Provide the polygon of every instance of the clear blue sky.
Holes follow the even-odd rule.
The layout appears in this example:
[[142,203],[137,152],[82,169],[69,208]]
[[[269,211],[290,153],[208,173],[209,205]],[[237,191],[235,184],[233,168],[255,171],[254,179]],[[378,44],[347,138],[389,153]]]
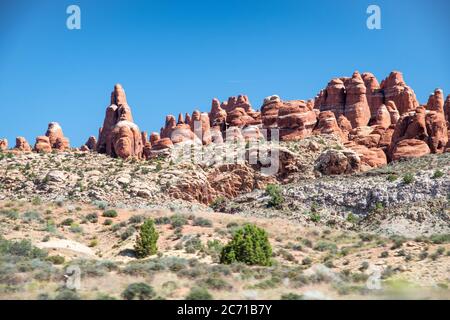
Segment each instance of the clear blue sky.
[[[380,81],[392,70],[402,70],[407,82],[415,91],[421,103],[425,103],[430,92],[440,86],[447,95],[450,91],[450,18],[450,1],[443,0],[411,1],[374,0],[314,1],[215,0],[195,1],[154,0],[150,1],[100,1],[52,0],[44,1],[2,0],[0,4],[0,137],[6,137],[12,145],[16,136],[23,135],[33,144],[36,136],[45,133],[48,122],[58,121],[74,146],[79,146],[91,135],[97,135],[114,84],[119,81],[125,88],[135,121],[142,130],[158,131],[167,113],[191,112],[195,107],[208,112],[213,96],[223,100],[232,95],[247,94],[255,108],[259,108],[264,97],[274,93],[285,99],[311,99],[332,77],[350,75],[355,70],[373,72]],[[381,6],[382,30],[366,29],[366,8],[370,3]],[[66,7],[75,3],[81,7],[81,30],[67,30],[66,25]]]

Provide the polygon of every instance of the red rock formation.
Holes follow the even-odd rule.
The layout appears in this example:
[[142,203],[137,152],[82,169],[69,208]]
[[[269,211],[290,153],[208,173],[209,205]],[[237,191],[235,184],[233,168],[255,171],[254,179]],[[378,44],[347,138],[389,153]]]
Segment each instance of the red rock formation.
[[429,146],[432,153],[441,153],[445,151],[447,144],[449,140],[448,133],[448,129],[446,121],[443,112],[442,113],[443,108],[437,108],[441,111],[431,111],[427,112],[425,120],[426,122],[427,133],[429,137],[427,142]]
[[384,102],[384,96],[382,91],[381,91],[379,83],[375,76],[371,73],[366,72],[361,75],[365,85],[366,89],[366,95],[370,110],[371,114],[371,118],[374,119],[377,115],[379,108]]
[[285,141],[298,140],[310,135],[311,135],[317,121],[316,114],[313,110],[311,110],[303,100],[295,100],[291,101],[285,101],[279,110],[277,120],[277,126],[280,131],[280,140]]
[[427,104],[427,110],[441,112],[439,113],[444,113],[444,98],[443,91],[440,89],[435,89],[434,93],[430,95]]
[[201,113],[200,111],[196,110],[195,110],[192,115],[191,123],[190,124],[190,128],[191,132],[193,132],[198,139],[204,145],[210,144],[212,140],[211,136],[210,127],[210,119],[208,113]]
[[55,150],[60,151],[64,151],[69,149],[70,147],[69,139],[64,137],[58,137],[55,142],[55,144],[51,147]]
[[15,149],[19,151],[26,152],[31,152],[32,150],[31,146],[29,144],[25,138],[23,137],[17,137],[16,140]]
[[321,91],[316,99],[315,105],[322,111],[332,111],[335,115],[337,117],[344,114],[345,100],[345,88],[343,80],[339,78],[335,78],[330,81],[327,86],[325,90]]
[[400,118],[400,114],[395,104],[392,100],[390,100],[386,102],[386,107],[390,115],[391,120],[391,124],[396,124]]
[[444,104],[444,111],[447,123],[447,124],[450,130],[450,94],[449,94],[446,99],[445,103]]
[[36,144],[35,142],[34,150],[39,153],[50,153],[52,150],[52,146],[51,146],[49,138],[46,136],[38,136],[36,139]]
[[340,115],[337,120],[337,122],[340,128],[344,134],[348,135],[348,133],[352,130],[352,126],[350,122],[344,115]]
[[384,93],[385,101],[392,100],[395,104],[401,116],[405,113],[410,111],[414,111],[419,105],[414,92],[408,85],[404,82],[402,73],[393,70],[387,78],[383,80],[380,86]]
[[324,111],[319,113],[319,121],[317,126],[314,130],[315,135],[316,134],[332,134],[337,136],[343,140],[345,141],[347,139],[347,135],[342,131],[338,124],[334,114],[332,111]]
[[152,150],[160,150],[167,149],[173,147],[173,144],[170,138],[162,138],[160,139],[155,141],[153,145],[152,146]]
[[353,127],[366,126],[369,121],[371,116],[371,112],[367,101],[366,92],[366,88],[360,74],[356,71],[353,75],[351,79],[345,84],[346,90],[346,101],[345,105],[344,114],[348,120],[349,120]]
[[70,148],[69,139],[65,138],[61,127],[57,122],[52,122],[48,124],[48,128],[46,134],[46,135],[49,139],[50,144],[52,148],[61,151],[63,151]]
[[[414,148],[417,147],[418,154],[422,155],[426,151],[431,152],[427,144],[428,136],[426,125],[426,110],[422,107],[418,107],[415,112],[410,112],[402,115],[399,120],[395,128],[392,138],[389,154],[392,160],[396,160],[409,155],[414,156]],[[422,144],[417,142],[416,139],[424,142],[427,147],[426,149]],[[398,148],[396,145],[402,142]]]
[[345,145],[350,148],[357,153],[361,160],[361,167],[360,171],[365,171],[382,166],[387,165],[387,158],[385,152],[381,148],[373,147],[368,147],[365,145],[359,144],[355,144],[351,142]]
[[150,136],[150,143],[152,147],[153,147],[158,140],[160,140],[160,135],[158,133],[154,132],[152,132]]
[[261,108],[261,112],[262,122],[264,128],[272,128],[276,127],[277,123],[278,113],[281,106],[283,105],[279,96],[275,95],[271,95],[273,96],[266,97]]
[[222,130],[225,129],[225,126],[227,115],[226,111],[221,108],[220,103],[218,99],[214,98],[212,102],[211,110],[209,115],[210,121],[210,126],[212,127],[217,126],[221,128]]
[[85,144],[86,146],[89,150],[93,151],[97,149],[97,138],[94,136],[90,136]]
[[234,143],[242,141],[244,141],[244,138],[243,138],[241,129],[239,127],[235,127],[234,126],[227,128],[227,129],[225,133],[225,142],[230,143]]
[[101,128],[97,145],[97,151],[100,153],[105,153],[114,157],[126,158],[131,157],[141,158],[143,154],[143,143],[141,133],[137,125],[133,123],[133,119],[130,107],[127,102],[125,92],[123,88],[120,84],[116,84],[112,93],[111,94],[110,106],[107,107],[103,127]]
[[387,108],[384,104],[383,104],[379,106],[375,116],[374,123],[374,125],[383,127],[385,129],[389,128],[391,124],[391,115]]
[[420,157],[430,153],[430,149],[426,142],[416,139],[406,139],[400,141],[394,145],[391,154],[391,161],[395,161],[408,158]]
[[185,124],[190,125],[191,123],[191,117],[189,113],[186,113],[185,116]]
[[0,139],[0,151],[6,151],[8,148],[8,143],[7,139]]
[[116,157],[116,156],[125,159],[130,157],[141,158],[143,150],[143,146],[141,133],[137,125],[129,121],[123,120],[117,123],[114,127],[112,132],[111,141],[111,156]]

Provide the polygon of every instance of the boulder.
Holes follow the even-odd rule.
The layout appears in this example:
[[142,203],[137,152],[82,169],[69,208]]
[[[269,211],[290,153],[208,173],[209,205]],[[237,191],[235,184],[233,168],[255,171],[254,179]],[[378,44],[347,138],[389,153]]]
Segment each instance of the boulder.
[[348,174],[359,172],[361,168],[361,159],[355,151],[348,149],[340,150],[332,149],[328,149],[321,153],[317,160],[316,159],[315,169],[323,174],[327,175],[331,175]]

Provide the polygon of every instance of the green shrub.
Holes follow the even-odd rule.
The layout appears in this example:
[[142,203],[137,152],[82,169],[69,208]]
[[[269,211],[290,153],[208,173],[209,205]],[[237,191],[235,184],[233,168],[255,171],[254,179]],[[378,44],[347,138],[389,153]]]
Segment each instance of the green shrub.
[[97,213],[90,213],[85,216],[85,218],[86,220],[92,223],[97,223],[98,221],[98,217]]
[[202,249],[203,247],[202,243],[199,237],[200,236],[195,236],[188,239],[184,244],[185,249],[187,253],[194,253],[197,251]]
[[10,254],[8,255],[24,257],[31,259],[40,258],[44,258],[48,255],[46,252],[32,245],[29,240],[13,241],[4,239],[0,235],[0,256]]
[[83,232],[83,228],[79,225],[75,223],[74,223],[70,226],[69,230],[74,233],[81,233]]
[[203,285],[210,289],[217,290],[231,290],[232,288],[232,286],[226,282],[226,281],[219,277],[215,276],[211,276],[202,281],[202,283]]
[[281,205],[284,201],[284,199],[282,195],[281,189],[279,185],[272,184],[268,184],[266,188],[266,192],[270,197],[270,199],[268,203],[268,207],[273,207],[277,208],[281,206]]
[[225,246],[223,248],[221,253],[220,262],[226,264],[230,264],[234,262],[242,262],[249,265],[262,265],[266,266],[271,265],[272,248],[271,248],[266,231],[254,225],[246,224],[235,232],[232,240]]
[[29,212],[25,212],[22,216],[22,220],[28,222],[41,219],[40,218],[40,214],[38,212],[32,211],[27,211]]
[[303,296],[295,293],[289,293],[281,295],[281,300],[303,300]]
[[77,293],[76,292],[76,291],[70,289],[64,288],[65,289],[61,289],[57,295],[56,294],[55,300],[81,300],[81,299]]
[[171,219],[168,217],[164,216],[162,217],[158,217],[154,219],[154,223],[157,225],[171,224],[169,223],[171,223]]
[[127,228],[120,236],[121,240],[123,240],[123,241],[127,239],[133,235],[136,230],[133,226],[131,226]]
[[353,213],[349,213],[347,216],[346,220],[351,223],[355,223],[358,222],[359,219],[358,216],[354,215]]
[[145,283],[140,282],[138,283],[133,283],[129,285],[128,286],[122,293],[122,297],[127,300],[132,300],[136,299],[141,300],[147,300],[152,299],[156,295],[153,288]]
[[390,174],[387,176],[387,180],[390,182],[393,182],[397,180],[398,178],[398,176],[394,174]]
[[210,205],[210,207],[214,210],[216,210],[226,202],[226,198],[222,196],[220,196],[213,200],[213,201]]
[[64,220],[61,223],[61,225],[66,226],[71,226],[74,222],[74,220],[72,218],[68,218]]
[[143,215],[135,215],[131,217],[128,220],[129,223],[132,224],[142,223],[145,219],[145,216]]
[[326,251],[335,252],[337,251],[337,247],[336,244],[329,242],[324,241],[320,241],[314,246],[314,250],[320,251],[322,252]]
[[46,260],[51,262],[52,263],[56,265],[60,265],[64,263],[65,262],[65,258],[64,257],[59,255],[54,255],[56,256],[50,256],[46,258]]
[[107,210],[103,212],[103,217],[113,218],[118,216],[118,214],[116,210],[109,209],[111,210]]
[[414,181],[414,177],[413,174],[409,173],[407,173],[403,176],[403,180],[404,184],[410,184]]
[[144,258],[151,255],[156,254],[157,250],[157,241],[159,236],[157,231],[155,228],[153,219],[147,219],[141,227],[138,237],[137,237],[134,249],[138,258]]
[[311,265],[312,261],[309,257],[305,257],[302,261],[302,264],[305,265]]
[[42,203],[42,199],[38,196],[34,197],[32,200],[32,204],[35,205],[41,205]]
[[2,210],[1,209],[0,214],[4,215],[8,218],[14,220],[18,219],[19,218],[19,214],[16,208],[12,210]]
[[213,222],[212,224],[211,220],[201,217],[195,217],[193,221],[193,225],[196,226],[208,227],[212,227],[213,226]]
[[317,212],[312,212],[310,215],[311,222],[312,221],[316,223],[318,223],[321,219],[321,217],[319,213]]
[[110,225],[114,224],[112,223],[114,222],[110,219],[105,219],[104,223],[103,224],[107,226]]
[[440,170],[436,170],[433,175],[432,177],[433,179],[437,179],[443,176],[444,174],[445,173]]
[[212,300],[213,298],[211,294],[209,293],[207,289],[200,287],[194,287],[193,289],[192,287],[189,293],[186,297],[186,300]]
[[450,241],[450,234],[435,234],[431,236],[430,237],[430,241],[435,244],[440,244],[449,243]]
[[388,251],[384,251],[380,254],[380,258],[385,258],[389,257],[389,252]]
[[173,229],[180,227],[182,227],[187,224],[188,224],[188,220],[186,216],[184,215],[178,214],[176,214],[170,217],[170,222]]

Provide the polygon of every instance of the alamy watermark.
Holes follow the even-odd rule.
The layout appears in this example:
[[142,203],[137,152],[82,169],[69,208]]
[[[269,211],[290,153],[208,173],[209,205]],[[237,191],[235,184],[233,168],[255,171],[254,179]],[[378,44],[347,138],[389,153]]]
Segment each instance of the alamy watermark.
[[71,5],[67,7],[66,12],[66,13],[70,15],[67,17],[66,23],[66,27],[70,30],[77,30],[81,29],[81,10],[79,6],[77,5]]
[[369,30],[377,30],[381,29],[381,8],[377,5],[369,5],[367,8],[366,13],[371,15],[367,18],[366,23],[366,25]]

